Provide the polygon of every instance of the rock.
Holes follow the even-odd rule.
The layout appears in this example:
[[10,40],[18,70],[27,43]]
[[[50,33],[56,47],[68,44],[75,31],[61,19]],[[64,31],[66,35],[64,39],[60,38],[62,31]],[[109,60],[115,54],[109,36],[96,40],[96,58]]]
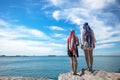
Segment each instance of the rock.
[[95,70],[92,72],[87,71],[89,70],[86,70],[78,72],[78,74],[76,75],[72,75],[71,72],[65,73],[59,75],[58,80],[120,80],[120,73],[115,73],[111,72],[113,73],[109,72],[108,72],[100,70]]
[[43,78],[35,78],[23,77],[12,77],[4,76],[0,76],[0,80],[49,80],[51,79]]

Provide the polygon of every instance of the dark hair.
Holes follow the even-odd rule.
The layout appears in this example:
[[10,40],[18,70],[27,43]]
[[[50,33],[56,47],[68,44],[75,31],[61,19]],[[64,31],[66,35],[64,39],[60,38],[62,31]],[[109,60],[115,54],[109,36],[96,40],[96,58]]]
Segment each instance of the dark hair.
[[84,39],[87,43],[88,41],[88,46],[91,46],[92,42],[92,36],[91,29],[87,22],[86,21],[83,25],[84,28],[85,26],[85,30],[84,35],[85,37]]
[[88,26],[88,23],[86,22],[82,25],[87,26]]

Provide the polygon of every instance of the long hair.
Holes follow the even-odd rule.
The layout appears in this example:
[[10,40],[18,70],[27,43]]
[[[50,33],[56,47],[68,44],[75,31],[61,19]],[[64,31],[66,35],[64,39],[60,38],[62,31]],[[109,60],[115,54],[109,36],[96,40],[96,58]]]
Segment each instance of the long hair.
[[69,46],[69,48],[71,52],[76,53],[76,45],[75,41],[76,41],[75,35],[75,31],[73,30],[72,29],[68,38]]
[[89,25],[87,24],[89,23],[84,23],[83,27],[84,35],[85,35],[91,32],[91,29]]
[[89,43],[87,44],[91,44],[92,42],[92,34],[90,26],[89,27],[88,23],[86,23],[83,25],[83,29],[84,33],[83,31],[84,40],[87,42]]

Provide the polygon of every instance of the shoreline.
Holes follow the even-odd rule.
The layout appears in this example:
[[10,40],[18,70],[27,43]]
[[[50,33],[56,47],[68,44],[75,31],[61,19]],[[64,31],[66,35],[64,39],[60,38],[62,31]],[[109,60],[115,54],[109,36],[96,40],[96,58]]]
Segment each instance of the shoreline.
[[38,78],[28,77],[22,77],[16,76],[18,77],[14,76],[0,76],[0,80],[51,80],[53,79],[44,78],[40,77],[42,78]]

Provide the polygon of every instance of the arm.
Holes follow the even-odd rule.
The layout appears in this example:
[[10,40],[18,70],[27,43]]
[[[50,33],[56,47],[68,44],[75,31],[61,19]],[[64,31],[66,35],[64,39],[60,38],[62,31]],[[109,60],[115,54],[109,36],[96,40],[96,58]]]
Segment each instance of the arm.
[[83,31],[81,31],[80,40],[81,49],[83,49],[83,40],[84,42],[83,37]]
[[77,36],[76,37],[76,45],[79,46],[79,40]]
[[93,30],[92,32],[92,39],[94,49],[95,47],[95,43],[96,41]]
[[69,51],[69,43],[67,38],[67,51]]
[[81,44],[82,46],[84,41],[83,38],[83,31],[81,31],[81,36],[80,34],[81,39],[80,37]]
[[94,37],[94,32],[92,30],[92,39],[93,45],[96,41],[95,36]]

